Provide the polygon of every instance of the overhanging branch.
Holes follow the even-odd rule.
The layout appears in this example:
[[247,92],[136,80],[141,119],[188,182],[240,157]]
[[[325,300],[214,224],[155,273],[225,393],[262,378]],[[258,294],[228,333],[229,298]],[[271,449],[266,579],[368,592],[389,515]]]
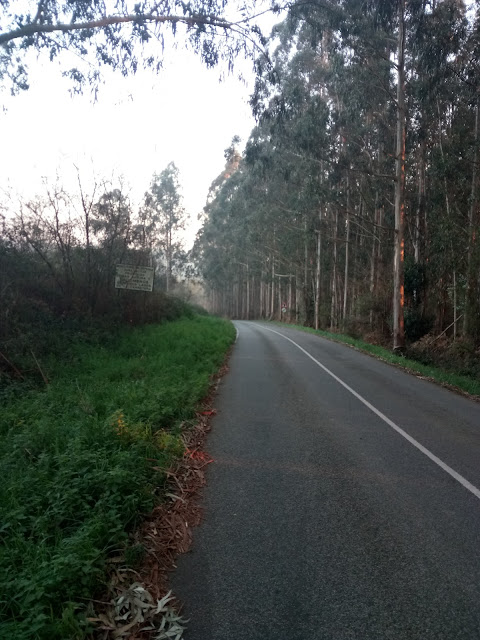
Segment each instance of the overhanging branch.
[[118,16],[106,16],[97,20],[93,20],[84,22],[58,23],[52,25],[35,22],[24,25],[12,31],[0,34],[0,44],[6,44],[11,41],[41,34],[57,32],[66,33],[85,30],[100,29],[112,26],[127,24],[160,24],[164,23],[177,24],[184,24],[191,27],[198,25],[206,26],[210,26],[218,28],[238,30],[240,23],[231,22],[214,16],[203,16],[199,15],[185,16],[168,15],[164,16],[160,16],[153,14],[141,15],[136,15]]

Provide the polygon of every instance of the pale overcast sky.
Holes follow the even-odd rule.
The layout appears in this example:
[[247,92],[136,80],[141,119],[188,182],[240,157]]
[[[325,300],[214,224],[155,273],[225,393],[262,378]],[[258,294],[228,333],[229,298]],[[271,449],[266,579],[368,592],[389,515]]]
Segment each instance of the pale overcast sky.
[[172,160],[180,168],[185,207],[192,220],[191,239],[198,225],[197,216],[204,206],[209,185],[224,167],[223,152],[237,133],[244,143],[254,124],[247,102],[253,87],[252,62],[238,61],[247,80],[246,85],[232,75],[219,83],[220,69],[206,70],[196,55],[179,49],[166,52],[164,69],[159,75],[142,71],[133,77],[125,78],[108,70],[105,74],[106,84],[101,87],[97,102],[93,104],[91,96],[70,96],[71,82],[62,78],[58,63],[36,62],[31,64],[30,89],[12,98],[3,94],[2,101],[7,110],[0,114],[0,187],[18,193],[27,198],[42,192],[42,177],[54,180],[56,173],[69,193],[77,188],[75,165],[79,167],[83,182],[87,185],[94,175],[100,178],[122,175],[130,187],[132,202],[138,202],[149,185],[153,173],[161,171]]

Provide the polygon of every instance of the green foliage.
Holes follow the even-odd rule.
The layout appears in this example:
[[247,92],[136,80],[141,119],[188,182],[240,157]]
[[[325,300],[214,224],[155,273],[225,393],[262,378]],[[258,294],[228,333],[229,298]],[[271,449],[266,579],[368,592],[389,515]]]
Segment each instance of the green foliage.
[[151,236],[153,234],[162,252],[166,267],[166,291],[170,291],[170,286],[172,274],[172,268],[177,261],[181,262],[184,256],[181,243],[178,237],[179,231],[185,227],[185,211],[182,205],[182,197],[180,191],[179,170],[172,161],[160,174],[154,174],[150,187],[150,191],[145,193],[144,204],[141,214],[144,227],[148,227]]
[[[0,4],[0,45],[2,52],[0,59],[0,82],[11,85],[12,91],[27,90],[29,72],[25,52],[31,49],[35,51],[44,50],[51,61],[66,50],[76,53],[78,65],[63,72],[70,77],[79,91],[88,82],[94,90],[100,83],[102,67],[109,66],[125,75],[135,73],[140,66],[159,70],[162,65],[165,35],[167,31],[175,36],[179,32],[183,45],[192,48],[208,67],[213,67],[221,60],[226,60],[231,67],[239,53],[249,54],[264,41],[258,26],[246,20],[230,22],[225,11],[226,3],[218,0],[195,0],[179,3],[168,0],[159,4],[150,0],[139,3],[122,0],[111,5],[83,0],[57,0],[28,5],[16,0],[3,0]],[[242,6],[242,17],[254,14],[255,3],[246,2]]]
[[[109,555],[126,546],[128,533],[161,496],[164,476],[151,467],[165,468],[183,452],[180,423],[194,416],[195,406],[208,390],[210,377],[219,366],[234,335],[234,328],[225,321],[209,317],[192,316],[167,324],[120,331],[117,337],[104,345],[77,342],[70,347],[70,361],[46,358],[44,364],[51,381],[42,391],[23,384],[23,394],[12,393],[0,408],[0,510],[0,637],[18,640],[59,640],[83,638],[86,632],[85,603],[102,584]],[[127,555],[129,564],[134,562],[138,553],[131,548]]]
[[[290,301],[286,317],[306,324],[333,328],[346,327],[358,334],[393,334],[393,294],[398,302],[404,284],[406,338],[416,340],[432,329],[439,334],[461,315],[456,331],[476,345],[480,345],[479,272],[480,267],[478,150],[479,146],[479,7],[451,0],[430,3],[406,2],[405,20],[399,20],[399,3],[346,0],[340,3],[292,3],[285,21],[274,29],[270,65],[259,59],[255,89],[251,103],[258,120],[235,171],[222,173],[205,208],[205,221],[194,251],[210,295],[211,308],[232,317],[281,319],[283,301]],[[406,231],[395,231],[395,172],[397,117],[406,119],[405,197],[402,206]],[[395,50],[401,24],[404,28],[406,109],[398,111]],[[401,237],[405,271],[394,278],[392,262]]]
[[156,263],[156,230],[148,227],[143,215],[134,215],[127,197],[118,189],[107,190],[97,198],[89,200],[85,192],[81,194],[81,210],[76,216],[71,210],[76,201],[57,186],[46,185],[47,196],[25,204],[20,203],[10,217],[0,218],[3,233],[0,240],[0,387],[3,377],[41,377],[35,357],[42,359],[47,354],[70,357],[70,343],[80,341],[102,343],[109,341],[121,326],[163,322],[194,313],[185,303],[164,293],[160,285],[161,277],[157,278],[153,293],[114,289],[115,266],[120,263],[155,266],[157,275],[162,271],[161,261]]

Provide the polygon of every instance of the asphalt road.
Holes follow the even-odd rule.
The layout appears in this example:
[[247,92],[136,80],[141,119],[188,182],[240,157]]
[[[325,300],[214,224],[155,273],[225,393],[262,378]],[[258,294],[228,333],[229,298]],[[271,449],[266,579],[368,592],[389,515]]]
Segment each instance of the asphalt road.
[[204,522],[195,532],[192,552],[180,558],[172,583],[190,621],[184,640],[469,640],[480,639],[480,405],[344,346],[302,332],[259,323],[236,322],[239,333],[230,362],[230,370],[221,383],[208,449],[215,461],[208,469],[208,485],[204,492]]

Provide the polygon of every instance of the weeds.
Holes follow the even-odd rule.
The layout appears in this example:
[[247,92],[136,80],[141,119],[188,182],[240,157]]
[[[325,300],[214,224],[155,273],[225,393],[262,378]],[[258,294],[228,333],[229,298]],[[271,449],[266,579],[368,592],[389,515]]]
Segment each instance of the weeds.
[[234,334],[233,326],[219,319],[196,316],[159,326],[150,326],[124,332],[105,346],[82,344],[72,345],[69,363],[44,357],[42,364],[50,383],[44,390],[16,382],[14,392],[5,391],[0,409],[0,470],[2,481],[0,488],[0,637],[15,640],[59,640],[84,638],[89,630],[85,602],[101,587],[109,557],[126,547],[128,533],[161,497],[165,478],[160,469],[166,469],[175,458],[182,455],[181,422],[192,417],[196,406],[208,389],[210,377],[220,365]]

